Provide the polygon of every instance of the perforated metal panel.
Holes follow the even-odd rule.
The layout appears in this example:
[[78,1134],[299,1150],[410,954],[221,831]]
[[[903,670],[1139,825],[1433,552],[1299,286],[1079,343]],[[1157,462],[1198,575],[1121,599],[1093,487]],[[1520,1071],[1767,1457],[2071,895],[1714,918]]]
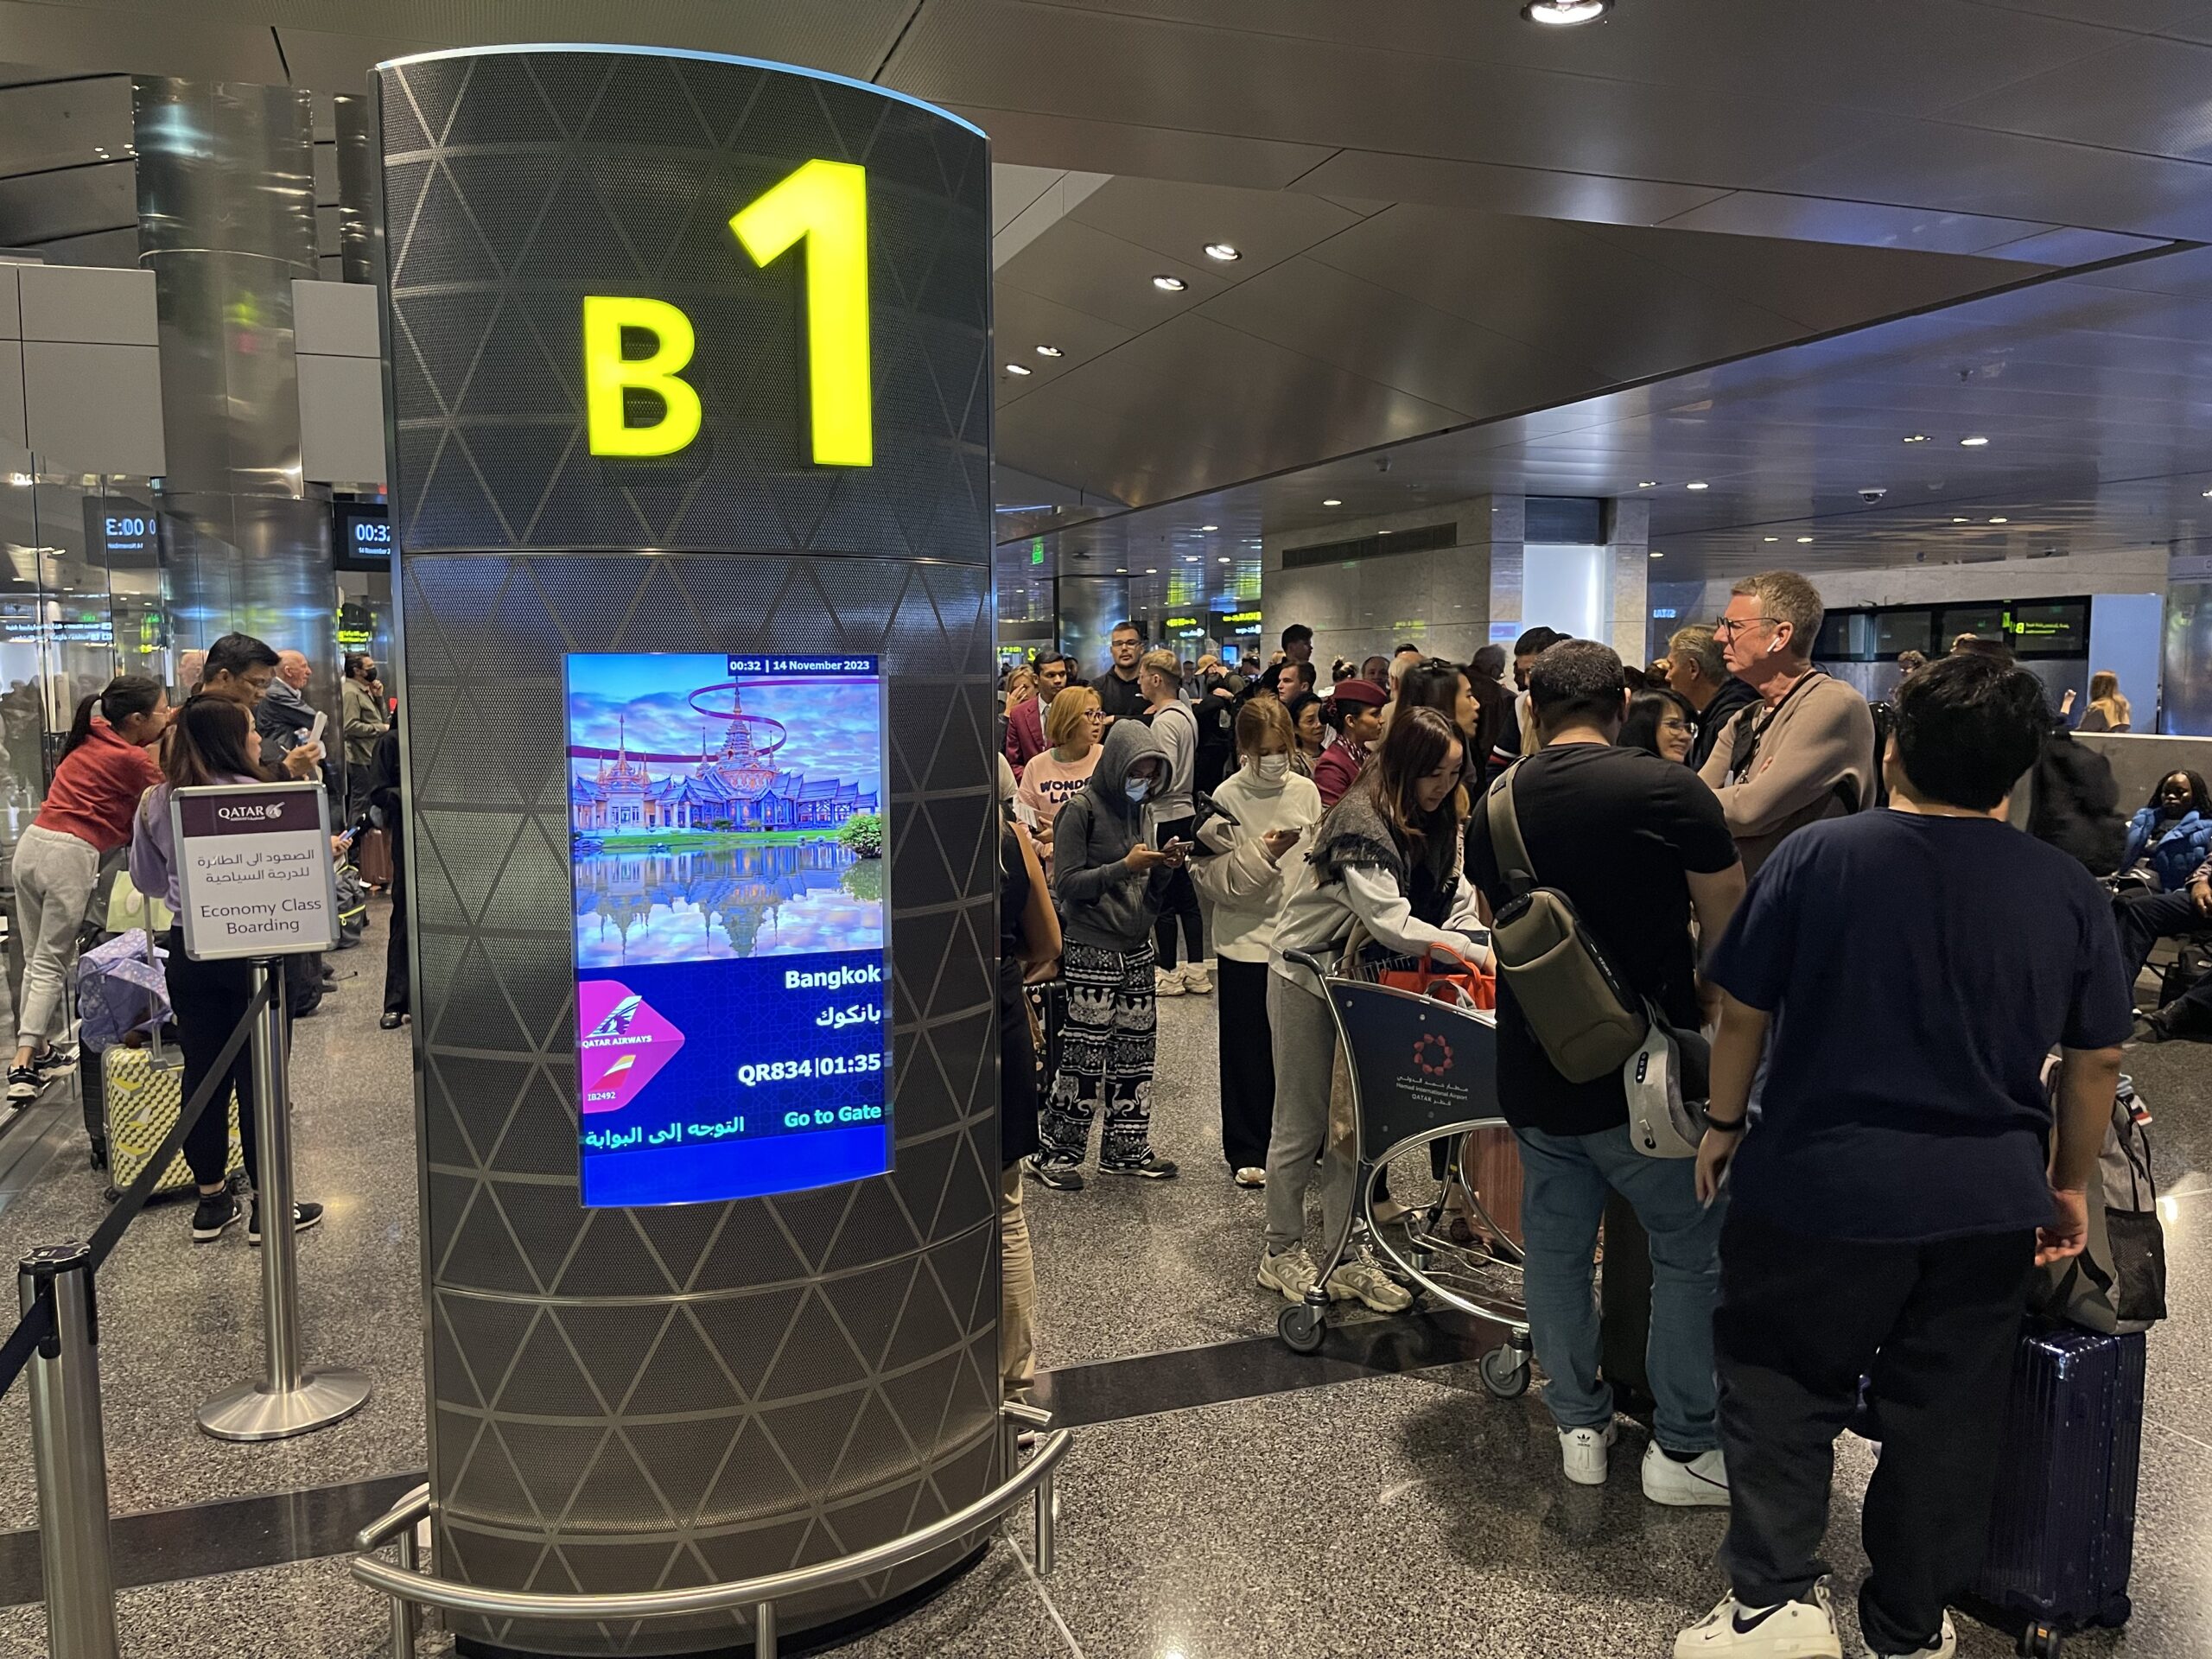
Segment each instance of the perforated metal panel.
[[[439,1571],[474,1583],[556,1591],[638,1589],[746,1577],[868,1547],[974,1500],[995,1475],[997,1131],[988,491],[988,162],[982,139],[948,120],[861,90],[726,64],[581,53],[448,58],[386,68],[380,85],[404,639],[431,1426]],[[563,655],[593,651],[804,651],[879,654],[887,676],[896,1165],[887,1177],[774,1198],[654,1209],[585,1211],[579,1201]],[[876,466],[814,468],[802,454],[795,270],[753,270],[728,236],[728,213],[814,153],[869,168]],[[682,304],[697,327],[705,435],[665,464],[599,464],[585,454],[577,310],[582,293],[643,294]],[[735,1618],[658,1626],[478,1626],[469,1635],[556,1653],[679,1653],[738,1640]],[[942,1559],[781,1608],[787,1630],[853,1613],[930,1576]]]

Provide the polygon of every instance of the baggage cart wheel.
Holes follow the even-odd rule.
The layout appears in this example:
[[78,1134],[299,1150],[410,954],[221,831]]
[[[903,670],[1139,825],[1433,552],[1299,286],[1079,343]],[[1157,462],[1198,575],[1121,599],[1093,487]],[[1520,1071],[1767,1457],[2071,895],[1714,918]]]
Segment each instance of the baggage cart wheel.
[[2059,1659],[2063,1637],[2056,1627],[2044,1621],[2031,1619],[2024,1628],[2016,1649],[2023,1659]]
[[1527,1391],[1532,1379],[1527,1353],[1508,1344],[1489,1351],[1478,1360],[1478,1372],[1484,1386],[1495,1397],[1502,1400],[1517,1398]]
[[1283,1342],[1294,1351],[1305,1356],[1318,1352],[1322,1344],[1325,1329],[1322,1309],[1300,1304],[1285,1308],[1278,1319],[1278,1332]]

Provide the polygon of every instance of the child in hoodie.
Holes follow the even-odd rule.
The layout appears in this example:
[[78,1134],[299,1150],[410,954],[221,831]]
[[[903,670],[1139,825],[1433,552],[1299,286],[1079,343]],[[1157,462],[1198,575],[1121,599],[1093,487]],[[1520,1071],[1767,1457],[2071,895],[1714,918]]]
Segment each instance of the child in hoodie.
[[1154,931],[1171,876],[1184,867],[1183,851],[1163,852],[1146,844],[1146,800],[1166,791],[1172,777],[1167,751],[1147,728],[1123,720],[1109,728],[1091,779],[1060,808],[1054,824],[1053,883],[1063,924],[1062,975],[1068,1001],[1058,1065],[1039,1123],[1039,1150],[1027,1160],[1031,1175],[1050,1188],[1079,1191],[1091,1124],[1103,1098],[1106,1119],[1098,1161],[1102,1172],[1155,1179],[1173,1178],[1177,1166],[1155,1154],[1149,1142],[1149,1103],[1156,1045]]

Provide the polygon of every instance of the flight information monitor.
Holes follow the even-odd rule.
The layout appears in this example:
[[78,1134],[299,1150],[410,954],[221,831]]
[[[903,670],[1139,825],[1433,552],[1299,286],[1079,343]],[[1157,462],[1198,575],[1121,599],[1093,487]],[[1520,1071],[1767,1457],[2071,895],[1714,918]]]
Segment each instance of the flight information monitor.
[[569,829],[573,871],[582,1203],[599,1207],[702,1202],[796,1191],[879,1175],[892,1167],[891,1020],[882,680],[873,656],[715,654],[571,654],[565,658]]

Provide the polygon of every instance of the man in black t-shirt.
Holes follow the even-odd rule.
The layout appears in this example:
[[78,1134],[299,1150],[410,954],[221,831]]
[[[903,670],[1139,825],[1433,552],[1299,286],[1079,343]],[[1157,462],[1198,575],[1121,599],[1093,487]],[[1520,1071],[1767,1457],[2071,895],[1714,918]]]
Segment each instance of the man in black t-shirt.
[[[1553,1067],[1501,976],[1497,1012],[1497,1085],[1502,1110],[1516,1135],[1524,1175],[1525,1304],[1570,1480],[1602,1484],[1615,1432],[1612,1389],[1599,1378],[1600,1328],[1591,1292],[1592,1254],[1607,1194],[1617,1192],[1633,1206],[1649,1235],[1653,1276],[1648,1371],[1658,1407],[1641,1478],[1647,1497],[1672,1505],[1726,1505],[1729,1489],[1716,1434],[1711,1321],[1721,1210],[1700,1205],[1691,1160],[1647,1158],[1630,1141],[1625,1089],[1618,1072],[1575,1084]],[[1530,664],[1529,690],[1543,746],[1491,787],[1510,791],[1535,882],[1565,893],[1621,976],[1679,1028],[1700,1024],[1692,916],[1707,939],[1719,936],[1743,890],[1743,871],[1716,797],[1690,769],[1635,748],[1613,747],[1627,706],[1620,658],[1594,641],[1553,644]],[[1509,899],[1484,810],[1476,810],[1467,830],[1468,873],[1492,912]]]
[[[1862,1529],[1872,1572],[1859,1594],[1860,1624],[1875,1658],[1944,1659],[1956,1646],[1945,1605],[1975,1582],[1987,1529],[2003,1412],[2031,1265],[2080,1253],[2088,1228],[2084,1187],[2109,1122],[2132,1009],[2108,905],[2081,862],[2007,824],[2008,794],[2036,759],[2050,717],[2035,677],[1999,659],[1955,656],[1904,681],[1885,759],[1891,807],[1799,829],[1764,863],[1707,968],[1723,995],[1698,1187],[1708,1195],[1731,1173],[1714,1341],[1733,1506],[1721,1560],[1732,1588],[1713,1614],[1677,1637],[1676,1656],[1840,1654],[1817,1551],[1827,1525],[1834,1441],[1868,1375],[1885,1446],[1865,1501]],[[2053,1046],[2062,1051],[2056,1153],[2042,1068]],[[1763,1051],[1767,1067],[1755,1120],[1745,1110]]]
[[1116,720],[1142,716],[1147,703],[1139,683],[1138,663],[1142,651],[1141,635],[1132,622],[1124,621],[1114,626],[1109,637],[1112,661],[1109,671],[1093,682],[1109,729]]

